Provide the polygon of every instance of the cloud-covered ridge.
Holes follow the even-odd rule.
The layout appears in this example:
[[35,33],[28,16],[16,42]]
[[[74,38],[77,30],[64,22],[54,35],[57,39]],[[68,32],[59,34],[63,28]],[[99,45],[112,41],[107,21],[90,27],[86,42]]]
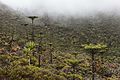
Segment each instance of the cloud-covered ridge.
[[119,11],[120,9],[120,0],[0,0],[4,3],[12,7],[13,9],[22,11],[33,14],[41,14],[46,13],[53,14],[57,14],[72,15],[81,15],[93,13],[101,11],[104,12],[115,11]]

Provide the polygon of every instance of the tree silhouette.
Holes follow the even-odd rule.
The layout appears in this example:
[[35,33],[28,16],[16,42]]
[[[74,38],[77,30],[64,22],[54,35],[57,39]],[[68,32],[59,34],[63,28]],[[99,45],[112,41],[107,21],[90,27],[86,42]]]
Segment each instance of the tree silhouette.
[[95,75],[96,71],[95,66],[95,54],[96,54],[102,51],[103,50],[104,50],[108,47],[104,44],[87,44],[83,45],[84,48],[87,52],[91,54],[92,64],[92,80],[95,80]]
[[32,37],[32,41],[35,41],[34,36],[35,38],[35,35],[34,28],[35,30],[34,25],[34,20],[39,17],[35,16],[28,16],[28,19],[29,17],[32,21],[32,34],[31,32]]

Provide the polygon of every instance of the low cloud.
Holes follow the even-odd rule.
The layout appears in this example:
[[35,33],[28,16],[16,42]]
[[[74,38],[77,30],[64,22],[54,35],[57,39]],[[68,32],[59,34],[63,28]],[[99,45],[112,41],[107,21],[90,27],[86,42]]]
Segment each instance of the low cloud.
[[61,14],[66,15],[83,15],[87,14],[85,15],[92,14],[98,12],[104,12],[117,11],[115,12],[120,11],[120,0],[2,0],[0,1],[8,5],[14,9],[17,10],[21,11],[27,14],[31,14],[33,15],[35,14],[40,15],[46,13],[52,14],[53,15],[57,14],[57,15]]

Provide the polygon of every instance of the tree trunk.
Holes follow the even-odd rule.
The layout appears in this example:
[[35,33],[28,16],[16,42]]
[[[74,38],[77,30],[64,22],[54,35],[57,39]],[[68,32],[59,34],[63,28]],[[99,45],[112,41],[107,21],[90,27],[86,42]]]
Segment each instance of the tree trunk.
[[95,56],[93,52],[92,55],[92,80],[95,80]]
[[50,62],[52,65],[53,61],[53,56],[51,50],[50,52]]
[[38,65],[40,68],[41,64],[41,55],[39,53],[39,60],[38,58],[39,65]]

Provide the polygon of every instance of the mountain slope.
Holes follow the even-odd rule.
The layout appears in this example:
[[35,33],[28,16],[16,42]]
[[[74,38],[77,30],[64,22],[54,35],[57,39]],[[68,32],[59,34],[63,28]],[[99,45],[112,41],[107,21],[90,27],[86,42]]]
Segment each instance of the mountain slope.
[[1,31],[5,32],[7,30],[8,31],[11,29],[9,28],[16,27],[16,30],[20,30],[22,28],[21,24],[25,23],[25,17],[22,16],[15,11],[9,7],[1,3],[0,4],[0,27]]
[[[45,38],[44,42],[52,42],[56,48],[61,48],[70,51],[72,51],[72,48],[76,49],[76,46],[78,50],[82,44],[93,43],[104,43],[108,45],[110,47],[119,47],[120,41],[120,22],[120,16],[116,15],[113,15],[100,13],[92,17],[86,17],[74,18],[70,18],[66,19],[64,18],[60,20],[61,17],[57,19],[53,20],[47,15],[48,16],[41,16],[39,19],[35,20],[35,21],[37,25],[33,26],[35,27],[35,31],[36,35],[42,32],[45,36],[44,38]],[[26,33],[31,37],[31,28],[29,24],[27,27],[20,25],[26,23],[26,19],[23,14],[22,16],[17,13],[16,12],[5,5],[1,3],[0,4],[0,27],[1,31],[6,32],[12,32],[15,28],[16,30],[16,32],[21,36],[22,33],[24,37]]]

